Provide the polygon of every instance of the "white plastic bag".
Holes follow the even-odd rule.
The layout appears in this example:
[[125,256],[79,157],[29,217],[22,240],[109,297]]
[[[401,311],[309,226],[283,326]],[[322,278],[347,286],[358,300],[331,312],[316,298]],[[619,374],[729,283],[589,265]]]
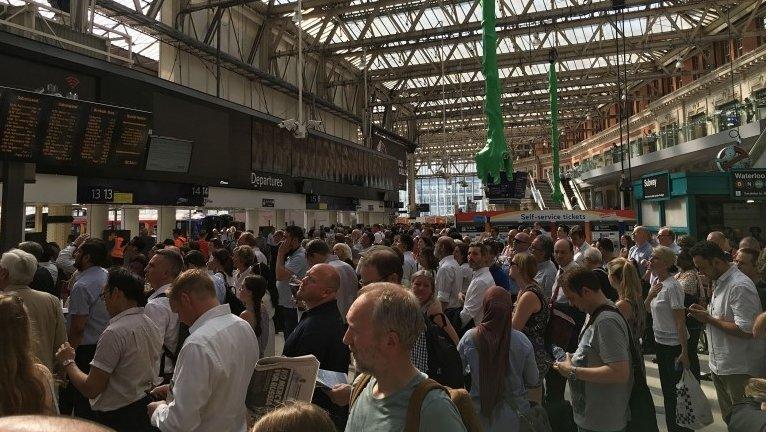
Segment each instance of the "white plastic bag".
[[689,369],[685,369],[679,382],[676,386],[677,398],[676,423],[680,426],[692,429],[700,429],[714,422],[711,408],[707,398],[698,382]]

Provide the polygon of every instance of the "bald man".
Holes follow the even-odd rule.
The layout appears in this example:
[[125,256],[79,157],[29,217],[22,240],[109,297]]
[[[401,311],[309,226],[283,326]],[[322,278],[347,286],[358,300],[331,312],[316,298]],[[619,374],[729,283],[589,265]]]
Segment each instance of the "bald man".
[[[320,369],[345,373],[349,373],[350,353],[348,347],[342,341],[345,331],[344,324],[338,308],[336,296],[341,284],[339,274],[332,265],[323,263],[312,266],[302,280],[296,296],[297,302],[302,302],[307,307],[297,326],[285,342],[283,356],[294,357],[312,354],[320,361]],[[347,418],[347,407],[336,406],[323,391],[315,391],[312,402],[327,411],[339,430],[344,430]]]
[[651,236],[647,228],[643,226],[636,226],[632,233],[632,237],[636,244],[629,249],[629,260],[635,260],[640,270],[640,275],[645,275],[651,258],[653,248],[650,242]]
[[88,421],[69,417],[59,416],[25,415],[21,416],[10,416],[0,418],[0,432],[109,432],[113,430],[104,426]]
[[715,242],[720,248],[727,256],[732,258],[735,252],[730,242],[726,236],[722,232],[718,231],[714,231],[709,233],[707,237],[707,241]]

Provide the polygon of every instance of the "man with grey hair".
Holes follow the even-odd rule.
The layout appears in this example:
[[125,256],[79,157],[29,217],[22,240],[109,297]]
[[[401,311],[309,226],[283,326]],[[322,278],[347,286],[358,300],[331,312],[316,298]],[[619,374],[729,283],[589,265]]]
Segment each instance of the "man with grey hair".
[[33,337],[33,352],[40,362],[50,370],[53,370],[55,352],[67,339],[66,328],[62,309],[58,299],[52,295],[44,292],[30,289],[29,284],[33,279],[37,269],[37,261],[32,255],[19,249],[12,249],[0,256],[0,291],[12,292],[23,301],[30,319]]
[[676,238],[675,234],[671,229],[667,227],[663,227],[658,231],[657,238],[659,245],[667,247],[673,251],[676,256],[680,254],[681,250],[680,246],[676,242]]
[[635,261],[642,279],[646,273],[649,265],[653,247],[650,242],[650,234],[647,228],[639,225],[633,230],[632,235],[635,242],[635,245],[631,247],[628,253],[629,259]]
[[441,302],[444,312],[448,312],[449,318],[458,314],[462,306],[459,296],[462,290],[463,282],[463,276],[458,263],[453,256],[455,245],[451,237],[444,236],[439,238],[435,248],[435,254],[439,260],[439,265],[435,277],[435,287],[437,295],[437,299]]
[[35,258],[36,266],[36,270],[33,279],[29,285],[32,289],[48,293],[54,296],[58,297],[59,293],[57,292],[55,282],[50,272],[45,268],[41,266],[41,263],[45,254],[42,245],[33,241],[26,241],[18,244],[18,249],[19,249],[30,254]]
[[601,251],[596,248],[590,247],[583,252],[582,266],[590,270],[596,275],[600,282],[600,287],[605,297],[614,302],[618,300],[618,293],[616,289],[612,287],[606,271],[602,266],[603,262]]
[[549,298],[552,294],[551,290],[555,283],[558,269],[552,261],[552,256],[554,249],[554,245],[551,237],[545,236],[537,236],[532,242],[528,252],[537,260],[538,270],[534,279],[539,285],[545,298]]
[[[404,429],[409,401],[413,393],[428,376],[416,369],[410,359],[410,353],[416,340],[424,330],[424,322],[418,301],[412,293],[394,283],[375,283],[363,288],[347,314],[348,328],[343,340],[354,354],[358,368],[363,374],[356,379],[346,431],[353,432],[368,430],[397,431]],[[426,393],[420,408],[420,422],[418,430],[422,432],[458,432],[466,430],[458,411],[442,388]]]

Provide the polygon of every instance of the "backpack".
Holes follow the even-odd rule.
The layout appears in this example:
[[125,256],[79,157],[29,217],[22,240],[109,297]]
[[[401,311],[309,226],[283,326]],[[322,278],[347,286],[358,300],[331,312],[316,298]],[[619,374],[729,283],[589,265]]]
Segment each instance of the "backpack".
[[[425,326],[425,336],[427,352],[427,362],[428,366],[427,375],[432,379],[443,385],[453,388],[463,388],[464,384],[464,378],[462,362],[456,346],[445,331],[431,319],[436,315],[428,316],[424,314]],[[442,317],[445,325],[446,319],[444,314]]]
[[[642,357],[631,340],[628,343],[630,354],[633,377],[634,378],[629,400],[630,418],[625,429],[626,432],[659,432],[658,428],[654,403],[649,389],[647,383],[645,373],[642,366]],[[616,313],[624,322],[629,334],[631,335],[630,327],[623,315],[615,307],[608,305],[601,306],[592,313],[585,329],[594,322],[599,314],[605,311]]]
[[[159,373],[165,379],[170,377],[165,377],[165,364],[166,358],[171,360],[175,366],[178,356],[185,341],[189,334],[189,326],[178,320],[177,339],[177,344],[176,349],[172,352],[164,343],[162,346],[163,355],[161,357]],[[167,297],[167,293],[162,293],[154,298],[160,298]]]
[[[441,389],[446,392],[459,413],[467,432],[481,432],[482,428],[479,421],[476,413],[474,404],[466,390],[462,388],[458,389],[449,388],[442,385],[432,379],[428,378],[419,384],[413,392],[410,398],[406,414],[406,419],[404,432],[418,432],[420,423],[421,407],[424,399],[429,392],[436,389]],[[350,410],[371,379],[371,375],[363,374],[353,387],[350,400]]]
[[224,304],[228,304],[230,307],[231,313],[238,316],[245,310],[245,306],[241,300],[237,296],[234,292],[234,287],[230,286],[226,284],[227,279],[225,274],[223,272],[219,272],[216,274],[222,274],[221,278],[225,281],[225,287],[226,285]]

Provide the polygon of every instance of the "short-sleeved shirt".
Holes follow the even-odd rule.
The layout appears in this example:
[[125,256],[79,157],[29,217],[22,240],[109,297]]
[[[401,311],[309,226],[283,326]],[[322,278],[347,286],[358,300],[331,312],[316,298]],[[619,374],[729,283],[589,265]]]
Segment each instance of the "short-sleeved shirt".
[[684,292],[682,287],[674,276],[670,276],[662,282],[663,287],[656,297],[650,302],[653,324],[654,338],[657,343],[669,346],[673,346],[680,345],[674,311],[685,309],[684,302]]
[[641,276],[644,274],[648,267],[648,262],[644,266],[642,261],[650,261],[653,252],[653,248],[650,243],[646,243],[642,246],[635,245],[630,248],[628,253],[629,259],[634,259],[637,263],[637,265],[640,270]]
[[[372,377],[351,408],[345,432],[400,432],[404,430],[407,410],[412,393],[421,382],[428,377],[425,373],[418,372],[416,376],[402,389],[384,398],[379,399],[374,398],[372,390],[377,381]],[[437,389],[427,393],[421,407],[419,432],[459,432],[466,431],[458,411],[444,391]]]
[[[633,382],[632,373],[627,383],[619,384],[600,384],[577,380],[570,380],[569,385],[571,390],[574,420],[577,425],[584,429],[606,431],[616,431],[625,429],[630,413],[628,404]],[[579,342],[578,347],[572,358],[573,367],[597,367],[616,362],[631,361],[629,347],[630,335],[623,319],[618,313],[611,311],[603,311],[596,318],[593,324],[585,328]]]
[[217,300],[219,301],[219,305],[225,303],[226,293],[226,282],[221,275],[215,274],[208,270],[209,277],[210,276],[215,288]]
[[444,303],[448,303],[448,308],[456,308],[461,307],[461,300],[458,298],[462,288],[463,278],[460,267],[453,256],[449,255],[441,258],[435,278],[435,284],[438,300]]
[[402,285],[410,288],[410,279],[413,273],[415,273],[418,269],[418,263],[414,257],[413,252],[409,251],[405,251],[403,254],[404,258],[403,268],[403,272]]
[[[305,254],[305,249],[300,247],[286,258],[285,269],[292,273],[294,275],[299,278],[303,278],[308,270],[308,263]],[[278,305],[287,308],[296,308],[296,306],[288,279],[284,281],[277,281],[276,286],[279,294]]]
[[542,289],[542,293],[546,299],[550,299],[552,292],[552,288],[555,283],[558,269],[551,260],[548,259],[538,264],[538,270],[534,279],[541,288]]
[[81,272],[70,293],[68,312],[70,316],[88,316],[85,327],[81,345],[95,345],[98,341],[102,333],[107,326],[110,319],[110,316],[106,309],[105,303],[101,297],[101,293],[107,282],[107,270],[98,266],[93,266]]
[[[753,282],[734,265],[714,282],[714,291],[708,309],[709,314],[713,317],[735,323],[742,331],[751,333],[755,317],[760,313],[760,302]],[[706,325],[706,331],[710,346],[709,355],[709,363],[711,371],[718,375],[745,374],[757,376],[762,369],[764,357],[764,340],[745,339],[729,335],[722,330],[711,325]]]
[[152,388],[154,378],[158,375],[159,361],[163,339],[162,333],[150,318],[145,315],[143,307],[135,307],[124,311],[112,318],[98,342],[91,365],[111,375],[104,391],[94,399],[90,400],[92,409],[98,411],[111,411],[124,407],[145,397],[145,391]]

